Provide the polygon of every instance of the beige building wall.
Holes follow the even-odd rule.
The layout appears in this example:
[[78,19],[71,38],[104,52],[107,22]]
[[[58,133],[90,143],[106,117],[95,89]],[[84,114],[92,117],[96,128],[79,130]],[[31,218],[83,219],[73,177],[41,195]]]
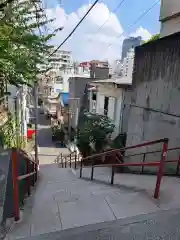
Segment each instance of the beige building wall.
[[161,8],[160,15],[161,27],[160,36],[163,37],[167,36],[180,31],[180,0],[161,0]]

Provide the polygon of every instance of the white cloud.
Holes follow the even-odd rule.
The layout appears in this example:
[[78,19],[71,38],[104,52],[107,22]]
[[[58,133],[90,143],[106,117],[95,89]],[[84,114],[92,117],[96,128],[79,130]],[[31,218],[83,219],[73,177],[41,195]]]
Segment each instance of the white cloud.
[[[121,49],[122,43],[125,37],[124,35],[118,39],[118,36],[124,31],[117,17],[114,13],[111,13],[106,5],[102,3],[98,3],[93,9],[88,16],[82,23],[69,40],[64,44],[63,49],[71,50],[74,58],[81,61],[85,60],[98,59],[107,59],[111,60],[113,59],[120,58],[121,54]],[[85,13],[88,10],[89,6],[88,4],[82,6],[75,12],[68,14],[63,9],[58,6],[52,9],[47,9],[48,18],[56,18],[56,20],[48,27],[52,29],[64,26],[64,31],[58,32],[57,36],[53,39],[53,44],[58,45],[65,39]],[[136,32],[129,35],[138,36],[142,36],[144,40],[148,39],[151,35],[145,28],[139,27]],[[102,27],[98,33],[96,33],[99,28],[109,17],[110,14],[111,16],[108,22]],[[107,47],[112,44],[109,48]]]
[[148,30],[143,28],[143,27],[140,26],[135,32],[130,34],[130,35],[135,37],[139,36],[143,37],[141,38],[146,41],[146,40],[150,39],[152,35],[148,32]]

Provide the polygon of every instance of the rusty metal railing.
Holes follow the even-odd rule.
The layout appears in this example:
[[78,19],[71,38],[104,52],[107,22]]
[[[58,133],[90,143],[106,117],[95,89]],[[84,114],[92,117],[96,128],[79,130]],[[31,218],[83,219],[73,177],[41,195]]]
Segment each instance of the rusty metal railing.
[[63,168],[67,168],[69,164],[70,169],[71,168],[73,163],[74,163],[74,168],[77,169],[77,164],[81,161],[81,157],[80,154],[75,153],[71,153],[65,156],[64,157],[62,153],[60,153],[55,160],[55,163],[57,163],[61,164],[62,169]]
[[[159,196],[161,181],[162,178],[164,173],[164,166],[167,153],[168,149],[168,140],[169,139],[165,138],[164,139],[154,140],[156,141],[151,141],[136,145],[130,146],[124,148],[118,149],[116,149],[102,153],[93,155],[82,159],[81,161],[80,174],[80,178],[82,178],[83,162],[84,161],[88,159],[92,159],[96,157],[100,157],[104,156],[113,155],[115,156],[115,154],[120,153],[127,150],[139,148],[143,147],[157,144],[162,143],[161,157],[160,161],[152,162],[145,163],[145,162],[128,163],[112,164],[108,164],[92,165],[91,168],[91,180],[93,180],[94,172],[94,168],[99,167],[111,167],[112,169],[111,180],[111,184],[115,183],[114,182],[115,167],[120,167],[125,166],[127,167],[132,166],[130,167],[141,166],[158,167],[156,183],[154,191],[154,197],[156,200]],[[176,159],[178,160],[170,160],[165,162],[173,163],[177,163],[178,169],[180,165],[180,158]]]
[[[19,182],[23,180],[26,180],[25,186],[27,195],[29,196],[31,192],[31,186],[34,186],[38,176],[38,165],[40,164],[29,158],[28,156],[23,150],[19,150],[26,156],[24,159],[26,166],[26,170],[25,174],[21,175],[19,175],[19,162],[18,155],[19,157],[18,150],[19,149],[13,148],[12,151],[11,155],[12,169],[12,175],[13,195],[13,213],[15,221],[18,221],[20,218],[20,205],[19,196],[20,198]],[[25,197],[24,195],[23,198]]]

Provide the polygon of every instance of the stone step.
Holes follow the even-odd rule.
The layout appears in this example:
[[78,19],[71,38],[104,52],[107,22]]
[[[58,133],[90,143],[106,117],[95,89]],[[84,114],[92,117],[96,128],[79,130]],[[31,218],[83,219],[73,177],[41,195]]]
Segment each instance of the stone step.
[[150,239],[162,239],[166,240],[173,239],[180,239],[180,230],[179,232],[180,220],[179,216],[180,214],[180,209],[175,209],[173,210],[168,210],[150,214],[145,214],[138,216],[108,222],[93,224],[87,226],[70,229],[48,233],[32,237],[22,238],[22,240],[83,240],[93,240],[97,239],[101,240],[112,239],[124,239],[128,240],[135,239],[141,240]]

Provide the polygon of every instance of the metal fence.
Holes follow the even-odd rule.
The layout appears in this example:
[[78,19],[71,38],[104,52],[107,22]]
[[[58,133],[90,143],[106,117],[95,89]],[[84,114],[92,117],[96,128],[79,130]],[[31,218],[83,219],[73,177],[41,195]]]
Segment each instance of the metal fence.
[[[116,149],[102,153],[89,156],[85,158],[82,158],[81,162],[80,173],[80,178],[82,178],[83,170],[84,167],[85,169],[85,166],[83,166],[84,161],[91,159],[92,160],[91,173],[91,180],[93,180],[94,174],[94,169],[98,167],[111,167],[112,169],[111,180],[111,184],[115,183],[114,182],[115,168],[124,167],[134,167],[138,166],[142,167],[147,166],[155,168],[157,168],[156,177],[157,175],[154,191],[154,197],[155,199],[159,198],[161,181],[164,174],[164,164],[168,162],[177,166],[177,172],[179,175],[180,162],[180,158],[175,159],[171,160],[166,160],[166,156],[168,151],[168,140],[166,137],[165,139],[161,139],[153,141],[145,142],[137,145],[129,146],[124,148],[118,149]],[[156,161],[146,162],[140,162],[113,164],[100,164],[93,163],[93,159],[97,157],[101,157],[111,155],[115,158],[117,153],[122,153],[120,152],[125,151],[131,149],[137,149],[145,147],[143,146],[155,145],[160,143],[162,143],[161,154],[161,158],[157,162],[158,158]]]

